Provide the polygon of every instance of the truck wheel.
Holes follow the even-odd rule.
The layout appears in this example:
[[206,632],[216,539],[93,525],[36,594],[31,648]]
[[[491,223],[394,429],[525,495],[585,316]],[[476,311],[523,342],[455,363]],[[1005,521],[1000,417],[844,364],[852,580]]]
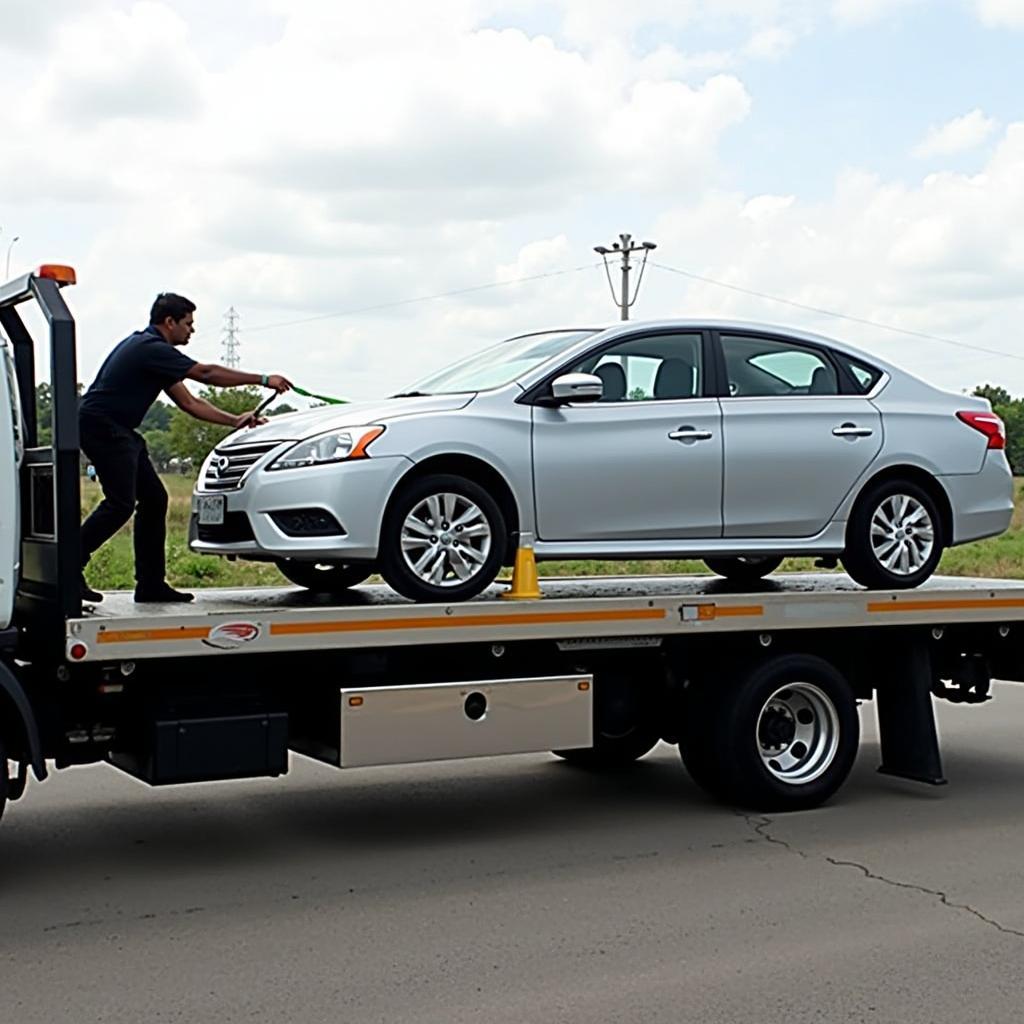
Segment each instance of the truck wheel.
[[316,563],[282,559],[276,563],[279,570],[289,581],[296,585],[318,593],[338,594],[363,582],[372,574],[372,567],[358,564],[340,563]]
[[590,769],[609,769],[620,768],[638,760],[651,751],[661,738],[661,729],[657,719],[654,691],[626,675],[596,678],[594,692],[594,742],[593,747],[552,751],[555,755],[575,765]]
[[382,529],[379,551],[381,572],[388,584],[401,595],[416,601],[460,601],[476,596],[492,583],[500,568],[508,546],[508,530],[498,504],[482,486],[466,478],[448,474],[433,474],[416,480],[401,490],[388,509]]
[[735,682],[704,683],[699,698],[692,702],[681,748],[682,759],[695,782],[719,798],[760,811],[789,811],[816,807],[831,797],[845,780],[853,764],[859,744],[859,720],[856,701],[848,683],[834,667],[816,655],[782,655],[742,673]]
[[857,583],[872,589],[906,589],[918,586],[930,577],[937,567],[943,551],[941,520],[935,501],[925,489],[910,481],[890,480],[872,488],[859,499],[850,518],[842,561],[846,571]]
[[767,556],[762,557],[748,556],[731,558],[709,558],[704,560],[707,567],[714,573],[727,579],[739,582],[754,582],[770,574],[780,567],[783,561],[783,557]]

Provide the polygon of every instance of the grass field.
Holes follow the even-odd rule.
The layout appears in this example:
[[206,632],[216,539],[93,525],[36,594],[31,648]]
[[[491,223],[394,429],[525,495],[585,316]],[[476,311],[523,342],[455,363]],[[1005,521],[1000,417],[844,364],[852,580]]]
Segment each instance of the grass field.
[[[191,477],[172,475],[163,478],[170,495],[168,522],[168,578],[172,584],[185,587],[275,585],[285,581],[271,564],[240,561],[232,562],[221,558],[193,554],[187,547],[187,529],[193,481]],[[1010,530],[1001,536],[953,549],[945,554],[939,571],[948,574],[1024,578],[1024,506],[1022,502],[1023,479],[1016,484],[1016,510]],[[707,572],[700,561],[570,561],[542,564],[543,575],[648,574]],[[130,523],[94,556],[88,571],[89,583],[101,589],[126,589],[134,586],[131,528]],[[87,513],[100,501],[101,493],[98,484],[82,479],[82,513]],[[806,571],[814,568],[810,559],[793,559],[784,564],[783,571]]]

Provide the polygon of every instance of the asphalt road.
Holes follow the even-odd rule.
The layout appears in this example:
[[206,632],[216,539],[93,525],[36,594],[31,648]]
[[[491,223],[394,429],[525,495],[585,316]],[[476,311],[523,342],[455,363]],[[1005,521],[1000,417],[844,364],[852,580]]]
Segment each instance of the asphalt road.
[[183,1022],[314,1024],[509,1022],[901,1022],[1018,1022],[1024,1011],[1024,687],[1003,686],[984,708],[941,708],[948,787],[931,789],[875,775],[878,752],[869,708],[862,754],[848,784],[826,809],[773,819],[746,816],[708,801],[688,780],[673,749],[662,746],[626,775],[589,776],[545,755],[342,773],[297,759],[288,779],[152,790],[102,766],[59,773],[8,809],[0,829],[0,1023]]

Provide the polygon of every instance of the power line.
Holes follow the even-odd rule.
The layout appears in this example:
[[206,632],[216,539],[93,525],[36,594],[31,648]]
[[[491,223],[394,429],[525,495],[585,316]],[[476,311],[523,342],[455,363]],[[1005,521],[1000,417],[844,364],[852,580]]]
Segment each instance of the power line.
[[600,266],[597,262],[586,265],[495,282],[438,293],[360,307],[288,321],[260,325],[247,328],[248,333],[299,325],[334,318],[349,316],[462,295],[581,272]]
[[652,266],[665,271],[692,279],[752,296],[784,304],[804,310],[873,327],[1000,357],[1024,361],[1024,356],[1006,352],[909,329],[902,328],[876,321],[807,304],[714,279],[652,261]]

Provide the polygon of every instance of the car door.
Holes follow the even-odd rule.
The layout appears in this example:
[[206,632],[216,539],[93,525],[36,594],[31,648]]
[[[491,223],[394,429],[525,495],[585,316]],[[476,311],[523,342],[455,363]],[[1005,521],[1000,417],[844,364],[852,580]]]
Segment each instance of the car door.
[[699,332],[632,335],[604,347],[560,371],[596,373],[606,383],[602,400],[553,407],[533,407],[533,461],[538,539],[545,541],[618,541],[721,536],[722,450],[721,411],[717,398],[704,396],[705,340]]
[[730,394],[722,397],[724,449],[724,536],[729,537],[811,537],[825,528],[857,480],[866,472],[883,446],[881,415],[866,397],[848,392],[843,374],[828,350],[783,337],[717,333]]

